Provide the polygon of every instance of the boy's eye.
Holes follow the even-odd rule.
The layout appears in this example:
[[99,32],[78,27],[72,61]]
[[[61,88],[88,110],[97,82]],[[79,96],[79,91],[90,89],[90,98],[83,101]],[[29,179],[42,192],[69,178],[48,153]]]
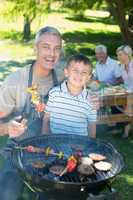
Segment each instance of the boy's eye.
[[87,75],[89,73],[87,72],[82,72],[82,75]]

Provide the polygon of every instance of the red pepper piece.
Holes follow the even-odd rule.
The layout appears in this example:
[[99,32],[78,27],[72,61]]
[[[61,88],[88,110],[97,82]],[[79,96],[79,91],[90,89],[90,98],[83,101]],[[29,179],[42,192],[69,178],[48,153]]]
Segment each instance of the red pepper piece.
[[26,151],[33,153],[35,153],[36,152],[35,147],[34,147],[31,145],[30,145],[26,147]]
[[73,172],[75,169],[77,165],[77,161],[75,157],[73,156],[72,156],[68,159],[67,166],[67,171],[69,172]]

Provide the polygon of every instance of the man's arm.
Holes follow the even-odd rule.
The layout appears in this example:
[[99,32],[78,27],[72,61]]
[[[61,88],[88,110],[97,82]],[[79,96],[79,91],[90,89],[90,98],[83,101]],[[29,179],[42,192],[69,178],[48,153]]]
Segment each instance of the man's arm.
[[50,113],[45,113],[44,115],[42,129],[42,134],[50,134],[51,133],[50,128]]
[[[3,123],[0,121],[0,136],[7,135],[8,133],[8,127],[7,124],[9,123]],[[8,114],[5,112],[0,112],[0,120],[3,118],[5,118]]]

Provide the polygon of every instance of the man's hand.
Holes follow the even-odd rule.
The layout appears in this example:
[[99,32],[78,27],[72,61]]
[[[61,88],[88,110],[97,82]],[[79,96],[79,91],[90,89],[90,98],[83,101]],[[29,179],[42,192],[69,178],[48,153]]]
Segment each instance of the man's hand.
[[25,124],[24,123],[20,123],[16,121],[13,120],[11,121],[7,124],[7,130],[9,137],[11,137],[12,138],[21,136],[24,132],[25,130]]

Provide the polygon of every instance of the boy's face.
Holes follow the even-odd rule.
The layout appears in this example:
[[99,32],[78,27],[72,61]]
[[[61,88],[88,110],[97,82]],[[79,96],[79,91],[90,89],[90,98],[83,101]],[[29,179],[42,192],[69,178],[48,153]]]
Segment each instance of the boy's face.
[[91,75],[91,67],[90,65],[86,65],[82,62],[78,62],[72,61],[68,67],[64,72],[65,72],[65,76],[67,77],[68,81],[68,83],[72,85],[73,87],[81,89],[82,88],[83,88],[90,79]]

